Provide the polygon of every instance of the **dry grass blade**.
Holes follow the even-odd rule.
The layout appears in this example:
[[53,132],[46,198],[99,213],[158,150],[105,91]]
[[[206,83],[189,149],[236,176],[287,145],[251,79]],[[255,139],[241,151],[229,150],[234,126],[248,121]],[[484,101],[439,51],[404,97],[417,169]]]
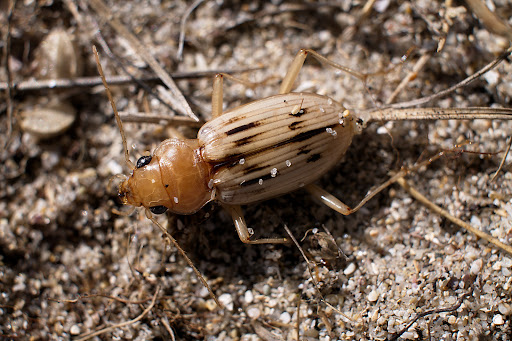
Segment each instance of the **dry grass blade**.
[[417,200],[434,212],[444,217],[453,223],[461,227],[474,234],[478,237],[485,240],[512,255],[512,247],[509,245],[503,243],[496,238],[493,237],[484,232],[477,229],[462,220],[455,217],[445,210],[435,204],[429,200],[415,189],[403,178],[400,178],[395,181],[399,184],[412,196]]
[[486,26],[488,30],[492,32],[505,37],[512,41],[512,28],[508,25],[497,15],[491,11],[488,8],[483,1],[479,0],[465,0],[466,2],[475,14],[482,22]]
[[[24,91],[51,90],[77,88],[88,88],[102,85],[102,81],[100,77],[96,76],[97,77],[79,77],[71,79],[33,79],[17,82],[12,84],[12,89],[17,92]],[[191,79],[207,77],[212,77],[219,73],[224,73],[235,74],[258,70],[261,68],[248,68],[244,69],[222,70],[192,71],[194,72],[175,72],[170,74],[173,79]],[[118,75],[120,76],[110,76],[106,77],[107,83],[110,85],[124,85],[134,83],[132,76]],[[141,82],[151,82],[160,81],[160,79],[157,75],[151,76],[152,75],[138,78]],[[8,82],[0,82],[0,91],[6,91],[10,88]]]
[[13,128],[13,99],[12,101],[13,93],[13,89],[10,58],[11,38],[11,25],[15,6],[17,1],[15,0],[11,0],[9,4],[7,19],[7,25],[5,34],[4,39],[4,59],[3,61],[7,78],[6,97],[6,102],[7,118],[8,120],[7,125],[7,136],[4,147],[10,142]]
[[94,9],[98,15],[102,16],[105,21],[116,30],[116,32],[128,40],[134,49],[161,79],[171,92],[178,105],[176,105],[176,109],[195,120],[199,121],[198,117],[193,112],[185,98],[171,77],[162,67],[159,63],[140,42],[135,35],[132,34],[119,20],[115,19],[107,6],[100,0],[91,0],[90,4]]

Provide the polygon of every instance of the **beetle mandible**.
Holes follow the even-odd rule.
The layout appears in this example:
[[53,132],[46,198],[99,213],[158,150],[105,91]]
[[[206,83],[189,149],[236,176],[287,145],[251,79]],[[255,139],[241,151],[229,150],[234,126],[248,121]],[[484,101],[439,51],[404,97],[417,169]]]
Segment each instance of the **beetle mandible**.
[[[364,80],[366,76],[331,61],[311,49],[303,49],[297,54],[280,86],[280,93],[222,112],[223,77],[235,78],[225,74],[217,74],[213,84],[212,107],[212,119],[201,127],[196,139],[167,139],[156,148],[151,156],[141,156],[131,174],[120,184],[118,194],[124,204],[143,207],[155,214],[162,214],[168,210],[178,214],[192,214],[214,199],[230,212],[240,239],[245,243],[255,244],[288,242],[287,238],[268,238],[251,240],[252,232],[245,223],[241,206],[272,198],[298,189],[303,188],[329,207],[345,215],[355,212],[361,205],[351,208],[313,183],[339,162],[351,143],[353,136],[361,132],[365,125],[370,121],[448,119],[512,119],[512,109],[471,108],[459,109],[424,108],[408,109],[384,108],[361,114],[352,113],[330,97],[311,93],[293,93],[292,87],[308,54],[322,63],[344,71],[356,77]],[[123,140],[127,162],[131,165],[120,118],[114,109]],[[361,203],[368,200],[368,195]]]

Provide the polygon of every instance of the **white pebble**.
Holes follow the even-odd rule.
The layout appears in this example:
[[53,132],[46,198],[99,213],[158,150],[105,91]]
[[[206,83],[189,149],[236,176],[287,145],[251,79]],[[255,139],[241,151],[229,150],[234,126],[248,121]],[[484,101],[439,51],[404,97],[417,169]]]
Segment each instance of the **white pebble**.
[[511,311],[510,306],[510,305],[506,303],[502,303],[498,305],[498,311],[504,315],[509,315]]
[[501,270],[502,264],[500,261],[498,261],[494,263],[492,267],[493,270],[497,271]]
[[502,315],[500,314],[496,314],[495,316],[494,314],[493,320],[493,324],[496,325],[502,325],[504,324],[504,320]]
[[76,335],[80,334],[80,327],[79,329],[78,325],[73,325],[70,329],[70,334],[72,335]]
[[249,304],[253,302],[254,298],[254,296],[251,290],[247,290],[244,295],[244,298],[245,302]]
[[475,275],[479,274],[482,268],[483,264],[483,260],[481,259],[477,259],[471,264],[470,273]]
[[287,324],[291,322],[291,315],[287,312],[283,312],[280,316],[279,318],[281,322]]
[[259,318],[261,314],[261,312],[259,308],[252,306],[254,307],[249,307],[247,310],[247,314],[250,318],[255,319]]
[[374,302],[378,300],[379,296],[379,294],[376,290],[372,290],[368,295],[368,299],[370,302]]
[[220,295],[218,299],[228,310],[233,310],[233,299],[231,295],[227,293],[223,293],[225,294]]
[[457,318],[455,316],[451,315],[450,317],[449,315],[448,322],[449,324],[453,325],[457,323]]
[[344,271],[344,274],[348,276],[349,275],[353,273],[356,269],[356,267],[354,263],[350,263]]

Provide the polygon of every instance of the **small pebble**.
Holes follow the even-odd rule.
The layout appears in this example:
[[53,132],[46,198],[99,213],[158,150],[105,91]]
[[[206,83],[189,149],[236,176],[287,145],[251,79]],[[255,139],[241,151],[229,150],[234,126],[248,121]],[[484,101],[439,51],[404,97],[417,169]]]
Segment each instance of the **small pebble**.
[[470,273],[475,275],[479,274],[482,268],[483,264],[483,263],[482,259],[477,259],[471,264]]
[[344,271],[344,274],[348,276],[349,275],[353,273],[356,269],[356,267],[354,263],[350,263]]
[[206,309],[210,310],[208,311],[212,311],[214,310],[218,307],[216,303],[213,299],[210,299],[206,301],[205,305]]
[[250,318],[255,319],[259,318],[261,314],[261,310],[257,307],[253,306],[247,309],[247,314]]
[[368,299],[370,302],[374,302],[378,300],[379,296],[379,293],[375,290],[371,291],[368,295]]
[[253,302],[254,298],[254,296],[251,290],[247,290],[244,295],[244,298],[245,302],[249,304]]
[[503,315],[499,314],[495,314],[497,315],[494,315],[493,320],[493,324],[496,325],[503,325],[504,323]]
[[279,318],[281,322],[287,324],[291,322],[291,315],[287,312],[283,312],[280,316]]
[[498,309],[501,314],[505,315],[509,315],[511,311],[510,306],[510,305],[506,303],[502,303],[498,305]]
[[73,325],[70,329],[70,334],[72,335],[76,335],[80,334],[80,329],[78,325]]
[[221,295],[220,295],[218,299],[228,310],[233,310],[234,305],[233,304],[233,299],[231,295],[232,294],[225,293]]

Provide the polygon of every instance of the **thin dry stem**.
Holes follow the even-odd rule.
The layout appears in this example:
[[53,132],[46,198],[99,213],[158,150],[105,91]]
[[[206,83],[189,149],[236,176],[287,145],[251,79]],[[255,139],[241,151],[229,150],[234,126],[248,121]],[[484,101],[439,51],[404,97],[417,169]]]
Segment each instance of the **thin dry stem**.
[[457,89],[461,88],[469,84],[487,72],[494,68],[503,61],[509,57],[512,52],[512,47],[504,52],[499,56],[491,62],[475,73],[463,80],[449,88],[434,94],[421,98],[409,101],[397,103],[379,108],[367,110],[364,111],[364,113],[370,113],[389,108],[393,108],[397,109],[402,108],[408,108],[425,104],[429,102],[446,96],[450,94]]
[[496,178],[502,169],[505,163],[507,157],[509,153],[512,146],[512,139],[510,136],[508,141],[507,148],[498,168],[494,175],[492,176],[491,181],[491,182],[495,181]]
[[462,220],[455,217],[445,210],[435,204],[428,199],[411,186],[404,178],[401,177],[395,181],[402,186],[407,192],[417,200],[434,212],[444,217],[453,223],[461,227],[474,234],[478,237],[485,240],[512,255],[512,247],[509,245],[503,243],[497,239],[484,232],[479,230],[467,223]]
[[118,112],[123,122],[144,123],[150,123],[159,124],[163,123],[169,125],[174,125],[187,126],[195,128],[200,128],[204,124],[203,120],[198,122],[193,120],[188,117],[178,116],[172,116],[161,114],[150,114],[142,112]]
[[398,94],[403,90],[410,81],[417,77],[418,72],[422,69],[431,57],[431,55],[429,54],[423,54],[418,60],[413,67],[413,68],[407,75],[400,83],[390,96],[386,102],[386,106],[392,103],[395,99]]
[[188,7],[183,16],[180,23],[180,28],[179,43],[177,55],[178,60],[182,61],[182,56],[185,38],[186,21],[190,15],[204,0],[197,0]]
[[456,311],[462,305],[463,301],[471,295],[471,292],[462,295],[455,304],[449,307],[444,308],[432,309],[418,314],[413,318],[410,321],[403,329],[390,337],[386,340],[393,341],[398,340],[400,336],[404,334],[417,320],[423,317],[433,314],[437,314]]
[[137,322],[143,318],[154,306],[161,286],[157,286],[156,290],[150,305],[138,316],[132,320],[117,324],[97,331],[90,333],[82,335],[74,341],[83,341],[88,340],[92,338],[106,333],[115,330],[113,329],[121,328],[126,326]]
[[185,98],[171,77],[163,68],[155,58],[150,54],[148,50],[118,19],[114,18],[109,8],[100,0],[91,0],[89,3],[94,9],[98,15],[102,16],[109,25],[120,35],[128,41],[144,60],[162,80],[169,89],[179,105],[177,105],[175,109],[187,115],[193,119],[199,121],[198,117],[193,112]]
[[[91,88],[102,84],[101,76],[93,77],[81,77],[70,79],[34,79],[18,82],[12,84],[12,89],[17,92],[43,90],[69,89],[82,88]],[[219,73],[226,73],[231,74],[244,73],[259,70],[262,68],[247,68],[243,69],[223,70],[225,69],[187,72],[174,72],[170,75],[175,79],[195,79],[199,78],[212,77]],[[132,76],[123,75],[117,76],[107,76],[106,78],[108,85],[119,85],[132,84],[135,82]],[[137,78],[141,82],[151,82],[160,81],[159,77],[155,75],[142,76]],[[9,87],[8,82],[0,82],[0,91],[7,91]]]
[[9,5],[7,19],[7,25],[6,32],[4,38],[4,65],[7,78],[6,98],[7,122],[7,137],[5,141],[4,148],[8,145],[11,139],[13,128],[13,93],[14,91],[12,81],[12,77],[10,63],[11,34],[11,27],[14,10],[17,0],[12,0]]

